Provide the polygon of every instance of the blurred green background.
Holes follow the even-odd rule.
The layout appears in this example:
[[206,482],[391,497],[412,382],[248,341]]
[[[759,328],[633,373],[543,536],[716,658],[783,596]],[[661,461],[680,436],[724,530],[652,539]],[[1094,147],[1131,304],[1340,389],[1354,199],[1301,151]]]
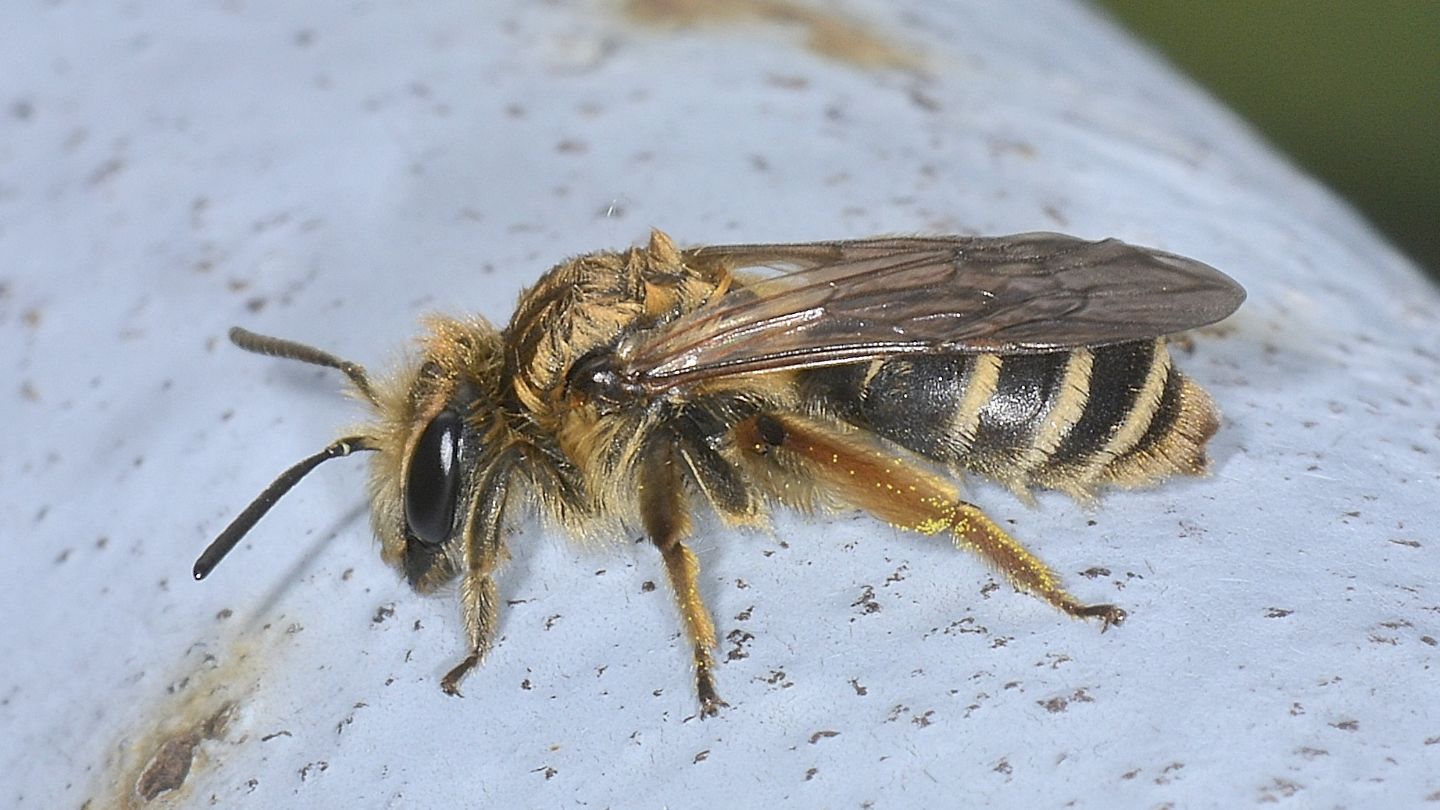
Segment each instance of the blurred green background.
[[1435,278],[1440,278],[1440,3],[1433,0],[1307,0],[1218,0],[1211,2],[1172,0],[1100,0],[1100,5],[1260,128],[1275,144],[1348,199]]

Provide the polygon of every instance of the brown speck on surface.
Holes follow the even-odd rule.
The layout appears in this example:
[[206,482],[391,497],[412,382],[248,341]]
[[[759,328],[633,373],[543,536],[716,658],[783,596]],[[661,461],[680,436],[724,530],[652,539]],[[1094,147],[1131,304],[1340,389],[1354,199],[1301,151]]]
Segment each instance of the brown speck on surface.
[[859,679],[851,679],[850,684],[854,690],[857,696],[866,696],[868,693],[868,689],[857,681]]
[[1013,774],[1013,767],[1006,758],[1001,758],[994,767],[993,771],[1007,776]]
[[119,158],[112,158],[103,162],[91,172],[86,181],[87,185],[92,187],[100,185],[122,172],[126,165],[125,161]]
[[547,631],[553,627],[561,618],[561,614],[553,614],[545,619],[543,627]]
[[1035,159],[1036,151],[1034,146],[1024,141],[1001,138],[994,138],[989,141],[989,154],[994,158],[1005,156],[1012,156],[1027,160]]
[[912,717],[912,723],[918,727],[923,728],[930,726],[934,722],[930,719],[935,714],[934,710],[927,710],[922,714],[918,714]]
[[726,636],[726,640],[735,646],[727,652],[726,660],[740,660],[748,657],[748,652],[744,646],[754,639],[754,635],[748,632],[738,629],[733,629]]
[[37,308],[32,307],[26,309],[22,314],[21,318],[24,326],[29,329],[33,330],[39,327],[42,321],[43,317],[41,310]]
[[1045,657],[1048,663],[1048,667],[1053,670],[1057,670],[1064,665],[1072,661],[1071,656],[1061,653],[1047,653]]
[[255,233],[262,233],[282,226],[288,223],[292,215],[288,212],[280,211],[254,220],[251,224],[251,231]]
[[1261,789],[1259,803],[1278,803],[1279,799],[1292,797],[1304,787],[1299,784],[1289,780],[1276,777],[1271,784]]
[[789,90],[804,90],[809,88],[810,84],[810,80],[804,76],[790,75],[767,74],[765,78],[766,84],[773,87]]
[[262,736],[261,738],[261,742],[266,742],[281,737],[293,737],[292,733],[287,730],[282,730]]
[[910,101],[918,108],[926,112],[938,112],[941,108],[939,101],[934,97],[924,92],[918,88],[911,88],[908,94]]
[[849,18],[832,11],[812,7],[790,0],[731,0],[727,3],[708,0],[628,0],[624,7],[625,12],[634,22],[661,27],[736,26],[755,23],[800,28],[807,33],[805,47],[818,55],[856,67],[871,69],[915,69],[921,60],[912,55],[913,49],[888,40],[877,34],[875,25]]
[[1269,618],[1283,618],[1292,615],[1294,611],[1287,609],[1273,607],[1269,607],[1266,612],[1264,617]]
[[20,394],[21,398],[29,402],[38,402],[41,397],[39,391],[31,381],[27,380],[22,382],[20,389]]
[[1407,538],[1403,539],[1397,538],[1393,538],[1388,541],[1394,544],[1414,548],[1419,548],[1423,545],[1417,540]]
[[965,634],[978,634],[983,635],[989,632],[987,627],[977,624],[974,616],[966,616],[951,622],[944,628],[934,628],[925,634],[927,638],[937,632],[949,636]]
[[861,595],[853,602],[851,606],[861,608],[861,615],[870,615],[881,611],[881,606],[875,599],[875,592],[873,586],[869,585],[865,585],[862,590]]
[[229,608],[224,608],[216,613],[215,617],[217,621],[223,621],[230,618],[233,614],[233,610]]
[[531,773],[541,773],[547,781],[551,779],[558,774],[558,770],[551,766],[547,765],[532,770]]
[[322,773],[328,769],[328,761],[322,761],[308,763],[300,768],[297,772],[302,782],[308,779],[310,775]]
[[1359,721],[1351,719],[1347,719],[1334,723],[1329,724],[1334,728],[1345,731],[1358,731],[1359,727]]
[[782,670],[773,670],[765,676],[757,679],[772,686],[778,686],[783,689],[794,687],[794,682],[789,680],[786,672]]
[[809,781],[813,779],[818,772],[818,768],[814,767],[811,767],[806,770],[804,777],[805,781]]
[[1111,575],[1111,570],[1107,568],[1098,566],[1094,566],[1083,571],[1078,575],[1091,579],[1102,577],[1106,577]]
[[1133,769],[1128,771],[1121,775],[1121,780],[1132,780],[1138,776],[1140,772],[1140,769]]
[[753,615],[754,606],[752,605],[738,613],[734,616],[734,620],[738,622],[749,621]]
[[72,153],[87,142],[91,136],[87,128],[79,127],[70,131],[64,140],[62,146],[65,152]]
[[[356,714],[353,712],[336,724],[335,730],[337,734],[343,733],[346,727],[350,726],[355,722]],[[355,702],[352,708],[358,711],[359,709],[368,708],[368,704],[362,701]]]
[[268,305],[268,299],[263,296],[256,296],[247,300],[245,306],[252,313],[259,313]]
[[831,730],[821,730],[812,734],[809,739],[809,744],[815,745],[820,740],[839,736],[839,732]]
[[1161,770],[1160,775],[1153,780],[1155,784],[1160,785],[1168,784],[1174,780],[1180,771],[1185,768],[1184,763],[1175,761],[1168,764]]
[[372,624],[377,625],[382,623],[391,618],[395,615],[395,604],[391,602],[378,607],[375,613],[372,617]]
[[692,764],[697,764],[708,759],[711,750],[707,749],[699,752],[695,755],[692,761]]
[[1069,695],[1056,696],[1043,701],[1037,701],[1037,705],[1041,706],[1051,713],[1058,713],[1066,711],[1071,703],[1087,703],[1094,702],[1094,698],[1088,695],[1086,689],[1082,688],[1076,690]]

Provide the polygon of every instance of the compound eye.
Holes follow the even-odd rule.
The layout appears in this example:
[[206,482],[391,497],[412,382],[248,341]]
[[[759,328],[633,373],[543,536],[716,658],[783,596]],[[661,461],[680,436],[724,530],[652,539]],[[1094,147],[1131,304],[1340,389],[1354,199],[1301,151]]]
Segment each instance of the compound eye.
[[404,493],[405,516],[412,536],[426,546],[439,546],[450,537],[459,487],[460,471],[459,460],[463,419],[455,411],[447,409],[436,415],[422,433],[411,455]]

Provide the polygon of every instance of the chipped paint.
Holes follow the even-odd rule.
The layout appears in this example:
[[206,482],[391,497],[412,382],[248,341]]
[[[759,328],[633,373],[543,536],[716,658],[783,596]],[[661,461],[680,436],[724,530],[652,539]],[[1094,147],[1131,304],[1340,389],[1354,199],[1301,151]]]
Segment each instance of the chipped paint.
[[[158,700],[115,744],[86,807],[131,810],[187,804],[195,797],[195,782],[224,762],[226,747],[243,742],[245,709],[258,690],[264,666],[273,662],[273,650],[236,642],[218,659],[197,646],[199,660],[169,685],[166,696]],[[254,627],[242,627],[238,631],[248,637],[262,632]]]

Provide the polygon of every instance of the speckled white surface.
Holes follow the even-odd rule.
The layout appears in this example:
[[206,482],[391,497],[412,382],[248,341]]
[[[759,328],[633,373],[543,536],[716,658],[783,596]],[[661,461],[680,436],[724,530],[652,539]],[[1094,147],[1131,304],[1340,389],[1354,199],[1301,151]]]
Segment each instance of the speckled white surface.
[[[0,40],[0,398],[6,442],[0,461],[0,662],[0,803],[17,807],[137,805],[135,779],[162,744],[190,773],[152,805],[610,807],[1231,806],[1270,802],[1302,807],[1412,806],[1440,799],[1440,708],[1436,698],[1440,592],[1440,295],[1347,209],[1088,9],[1061,2],[857,2],[806,14],[787,2],[742,2],[738,19],[687,28],[640,26],[614,6],[580,3],[59,3],[23,0],[11,6]],[[452,597],[416,598],[379,560],[364,517],[363,464],[328,464],[287,498],[208,582],[189,580],[194,554],[276,473],[360,416],[333,374],[242,354],[222,340],[231,323],[312,342],[376,367],[395,357],[424,311],[506,316],[522,286],[567,254],[638,242],[654,224],[686,243],[850,238],[885,232],[1004,232],[1044,229],[1122,238],[1201,258],[1243,281],[1252,297],[1240,314],[1178,357],[1225,408],[1213,478],[1112,496],[1093,514],[1051,495],[1032,510],[989,484],[972,494],[1067,576],[1078,595],[1123,603],[1132,621],[1104,636],[1002,586],[976,560],[852,514],[817,522],[786,515],[770,535],[703,534],[704,588],[725,637],[718,683],[733,707],[716,720],[695,720],[687,657],[658,558],[646,545],[581,550],[529,523],[512,539],[501,640],[460,701],[437,689],[463,642]],[[824,45],[839,18],[874,37],[859,50]]]

